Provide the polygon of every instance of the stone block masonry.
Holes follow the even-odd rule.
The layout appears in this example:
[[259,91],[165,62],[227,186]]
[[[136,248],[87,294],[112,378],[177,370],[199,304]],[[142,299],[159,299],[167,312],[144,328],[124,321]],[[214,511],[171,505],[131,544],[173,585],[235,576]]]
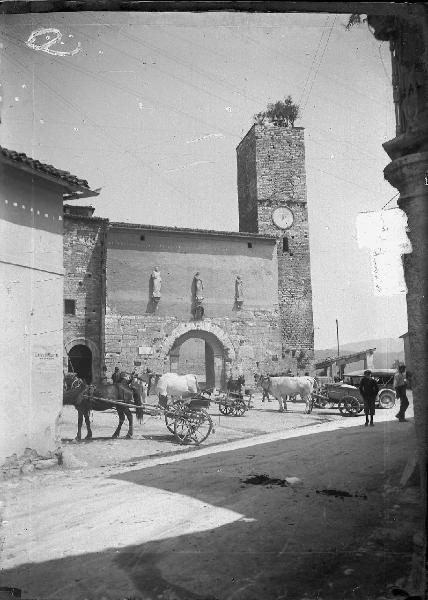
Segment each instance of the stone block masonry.
[[66,212],[64,218],[64,268],[65,272],[64,287],[64,300],[74,301],[74,315],[73,308],[68,308],[68,314],[64,310],[64,345],[65,349],[64,362],[66,367],[68,359],[67,354],[75,345],[86,345],[92,353],[92,376],[94,380],[101,375],[104,350],[105,281],[106,239],[108,220],[92,217],[85,214],[70,214]]
[[[137,370],[143,371],[147,368],[159,373],[171,371],[170,351],[186,332],[190,337],[197,336],[203,339],[210,339],[210,334],[219,340],[225,362],[223,379],[243,373],[248,384],[253,385],[254,375],[258,368],[266,372],[277,373],[292,365],[292,361],[285,363],[281,358],[282,347],[277,313],[268,311],[257,314],[246,310],[238,317],[205,319],[201,322],[188,322],[183,324],[182,320],[174,316],[160,317],[139,315],[128,318],[107,312],[106,317],[105,348],[105,361],[110,375],[116,365],[127,371],[133,368],[135,363],[139,363]],[[150,354],[139,354],[139,348],[149,349]]]
[[[238,172],[238,193],[241,231],[256,231],[261,234],[275,235],[277,242],[276,248],[278,271],[278,300],[282,341],[282,354],[284,358],[293,357],[298,368],[310,370],[313,364],[313,326],[308,215],[307,211],[304,136],[304,129],[269,125],[254,125],[237,148]],[[281,229],[274,224],[273,212],[280,207],[290,209],[293,215],[293,224],[287,229]]]

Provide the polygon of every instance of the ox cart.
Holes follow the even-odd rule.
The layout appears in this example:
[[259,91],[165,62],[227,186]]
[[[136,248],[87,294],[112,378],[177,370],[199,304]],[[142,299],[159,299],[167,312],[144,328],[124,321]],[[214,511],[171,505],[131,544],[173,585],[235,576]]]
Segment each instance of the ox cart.
[[312,391],[312,406],[318,408],[338,408],[342,415],[355,416],[360,413],[363,407],[358,398],[352,395],[352,390],[341,389],[341,395],[334,394],[327,384],[323,386]]
[[208,398],[210,402],[217,404],[221,413],[226,416],[243,416],[247,410],[251,409],[251,394],[244,392],[245,393],[229,391],[225,392],[208,389],[202,392],[201,397]]
[[209,400],[199,395],[184,401],[178,401],[169,405],[165,402],[160,402],[156,405],[144,403],[137,407],[135,404],[127,403],[96,396],[90,392],[84,395],[91,402],[102,402],[114,406],[118,405],[132,409],[141,408],[143,416],[159,416],[164,415],[165,423],[167,428],[174,436],[180,444],[192,444],[199,445],[206,440],[214,429],[212,420],[206,409],[209,405]]

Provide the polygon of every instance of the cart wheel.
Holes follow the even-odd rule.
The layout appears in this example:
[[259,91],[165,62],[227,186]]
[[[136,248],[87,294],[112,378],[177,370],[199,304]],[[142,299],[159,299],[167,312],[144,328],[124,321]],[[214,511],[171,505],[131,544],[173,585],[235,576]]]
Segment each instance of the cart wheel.
[[244,401],[242,400],[237,400],[234,405],[233,411],[233,415],[236,416],[243,416],[247,409],[247,407]]
[[186,410],[182,411],[176,416],[174,424],[174,434],[178,441],[183,444],[188,443],[192,443],[198,445],[208,438],[213,427],[212,419],[206,411],[202,409],[196,410]]
[[184,403],[180,401],[176,401],[173,405],[170,410],[166,411],[164,416],[167,429],[174,435],[174,426],[177,415],[177,411],[181,411],[184,407]]
[[379,402],[379,406],[384,409],[389,409],[394,407],[395,406],[396,398],[395,393],[391,390],[386,390],[388,391],[381,392],[378,397]]
[[344,416],[348,414],[347,411],[344,400],[343,398],[342,400],[340,400],[338,404],[338,408],[341,414]]
[[219,409],[222,414],[227,416],[232,415],[233,415],[234,411],[233,405],[226,399],[225,399],[219,403]]
[[343,399],[344,407],[346,411],[346,413],[352,416],[356,416],[361,410],[361,406],[358,400],[352,396],[345,396]]

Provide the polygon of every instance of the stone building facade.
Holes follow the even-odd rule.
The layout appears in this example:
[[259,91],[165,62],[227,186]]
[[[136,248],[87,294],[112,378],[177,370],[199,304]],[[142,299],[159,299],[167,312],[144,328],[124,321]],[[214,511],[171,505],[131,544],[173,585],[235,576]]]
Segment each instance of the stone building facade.
[[[193,340],[200,344],[199,358],[207,386],[223,387],[228,377],[243,374],[247,381],[252,381],[254,372],[282,373],[290,370],[295,373],[312,370],[313,360],[313,334],[303,135],[303,129],[255,125],[238,147],[238,170],[239,232],[225,232],[107,222],[93,216],[93,209],[86,207],[68,207],[65,217],[64,255],[66,276],[64,335],[66,351],[65,362],[87,379],[93,380],[102,375],[104,365],[109,375],[114,368],[179,372],[184,369],[183,348]],[[195,366],[196,354],[189,363]]]
[[64,205],[64,331],[64,366],[66,370],[76,371],[89,382],[100,376],[104,362],[104,328],[105,306],[106,238],[109,220],[92,216],[95,208],[88,206],[76,206]]
[[[275,237],[254,234],[192,230],[111,223],[108,236],[107,253],[107,288],[105,342],[106,362],[109,371],[116,365],[125,368],[133,364],[159,372],[178,371],[180,348],[189,339],[203,339],[205,344],[206,385],[221,387],[233,371],[242,373],[250,380],[258,363],[268,370],[277,369],[281,358],[281,338],[278,323],[277,292],[277,269],[275,253]],[[192,285],[197,271],[203,283],[203,319],[195,316],[195,299]],[[162,280],[160,298],[153,303],[152,272],[157,266]],[[239,274],[245,287],[244,298],[238,307],[236,299],[236,279]]]

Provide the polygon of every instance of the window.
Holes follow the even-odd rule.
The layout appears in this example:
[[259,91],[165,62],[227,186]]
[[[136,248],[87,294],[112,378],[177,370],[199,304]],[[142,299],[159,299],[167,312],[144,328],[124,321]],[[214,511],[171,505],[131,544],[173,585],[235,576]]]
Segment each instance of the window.
[[248,242],[248,248],[252,248],[253,246],[252,247],[252,242]]
[[289,252],[289,247],[288,238],[286,237],[283,238],[282,249],[283,253]]
[[70,315],[75,315],[76,313],[76,304],[75,300],[68,299],[64,299],[64,313]]
[[140,236],[140,241],[145,241],[145,236],[143,235]]

